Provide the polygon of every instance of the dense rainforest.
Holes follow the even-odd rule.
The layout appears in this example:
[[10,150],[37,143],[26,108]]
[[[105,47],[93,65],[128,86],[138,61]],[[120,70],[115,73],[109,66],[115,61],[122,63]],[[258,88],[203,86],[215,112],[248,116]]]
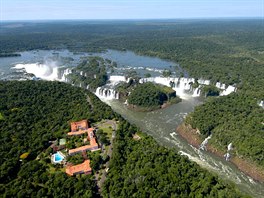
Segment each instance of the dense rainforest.
[[[0,121],[0,138],[1,148],[0,153],[1,157],[0,162],[1,166],[0,177],[0,194],[6,197],[43,197],[47,196],[52,197],[69,197],[73,196],[80,197],[88,197],[95,196],[96,192],[96,184],[92,177],[68,177],[65,173],[60,171],[52,172],[46,162],[39,157],[42,152],[50,146],[49,141],[64,137],[66,133],[70,130],[69,125],[71,121],[76,121],[82,119],[88,119],[92,122],[99,121],[102,119],[110,119],[115,116],[110,107],[100,102],[96,96],[89,92],[85,92],[82,88],[75,88],[65,83],[34,81],[26,81],[22,82],[14,81],[7,82],[0,82],[0,110],[2,117]],[[20,156],[25,153],[30,153],[26,160],[20,161]],[[89,103],[87,102],[89,96]]]
[[[103,103],[89,91],[79,88],[73,87],[68,84],[56,82],[34,81],[1,81],[0,86],[0,109],[1,115],[0,124],[1,158],[0,193],[4,197],[96,197],[97,190],[95,181],[92,175],[69,177],[59,169],[51,170],[47,163],[39,155],[49,147],[49,141],[64,136],[69,130],[70,121],[82,119],[89,119],[92,123],[104,119],[119,119],[119,125],[114,141],[112,158],[110,160],[110,168],[102,193],[104,197],[145,196],[164,196],[169,195],[177,197],[211,196],[218,197],[243,197],[233,185],[224,182],[216,176],[202,169],[198,165],[179,155],[174,150],[170,150],[158,145],[153,138],[139,132],[141,139],[135,141],[131,136],[139,130],[130,124],[112,111],[110,107]],[[27,157],[21,160],[21,154],[30,153]]]
[[176,98],[176,92],[172,89],[168,87],[155,84],[148,82],[149,83],[137,84],[131,92],[128,97],[128,104],[137,106],[138,107],[143,108],[152,109],[161,108],[159,107],[167,102],[178,101],[181,99]]
[[98,87],[105,85],[107,80],[108,80],[107,73],[106,74],[107,70],[108,69],[113,67],[113,62],[108,59],[104,59],[100,57],[96,57],[92,56],[93,57],[87,57],[79,63],[76,67],[72,69],[72,73],[67,75],[67,82],[74,84],[78,86],[81,84],[83,88],[89,86],[89,89],[93,91]]
[[259,106],[257,99],[253,99],[246,95],[234,93],[226,97],[210,98],[207,102],[200,106],[196,107],[194,112],[189,114],[185,121],[194,128],[199,130],[203,139],[211,134],[213,135],[210,141],[214,146],[223,151],[227,150],[227,145],[231,143],[234,148],[233,155],[248,159],[262,167],[264,167],[264,140],[263,136],[264,128],[264,109]]

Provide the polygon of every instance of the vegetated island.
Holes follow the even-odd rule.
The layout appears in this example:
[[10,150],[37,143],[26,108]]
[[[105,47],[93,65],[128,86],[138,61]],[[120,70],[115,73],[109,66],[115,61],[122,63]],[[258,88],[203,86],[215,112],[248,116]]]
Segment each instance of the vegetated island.
[[182,100],[177,96],[176,95],[176,91],[169,87],[152,83],[150,82],[149,82],[141,84],[137,83],[136,84],[130,83],[131,84],[122,85],[117,89],[122,91],[120,95],[124,95],[124,91],[123,94],[122,94],[126,87],[126,92],[130,93],[126,93],[127,97],[125,97],[127,100],[128,107],[133,110],[140,111],[152,111],[157,109],[164,108],[172,104],[174,104],[179,102]]
[[[254,179],[261,182],[264,182],[264,166],[263,149],[264,145],[263,132],[264,109],[258,105],[256,100],[252,99],[246,95],[239,95],[236,93],[217,98],[211,98],[204,104],[196,107],[194,112],[190,113],[186,118],[184,123],[177,128],[177,132],[191,144],[197,147],[199,147],[202,141],[211,134],[211,139],[208,141],[207,150],[223,158],[226,153],[229,153],[228,161],[229,161],[236,165],[240,170]],[[228,152],[228,147],[230,147]]]
[[[5,197],[99,197],[125,197],[155,197],[195,197],[199,196],[218,197],[248,197],[241,194],[235,186],[221,179],[217,176],[201,168],[195,163],[180,155],[174,150],[161,146],[151,137],[140,132],[138,128],[130,124],[119,115],[113,112],[109,106],[101,102],[95,95],[88,91],[65,83],[38,81],[0,81],[0,107],[1,117],[0,122],[1,136],[0,161],[1,166],[0,183],[0,193]],[[112,156],[110,159],[105,181],[101,187],[101,192],[98,193],[97,182],[103,174],[96,177],[97,171],[101,172],[105,167],[104,163],[105,159],[100,153],[87,153],[91,162],[92,174],[87,174],[68,176],[62,164],[51,164],[50,154],[52,150],[50,140],[60,139],[60,143],[65,141],[61,141],[61,137],[66,137],[70,129],[68,124],[73,120],[88,119],[92,122],[99,122],[103,119],[113,119],[118,123],[113,144]],[[67,137],[66,147],[75,146],[83,144],[82,137]],[[70,163],[79,163],[83,161],[81,154],[68,158]],[[96,136],[103,140],[102,132],[97,131]]]
[[[93,56],[89,57],[83,57],[83,60],[76,66],[78,67],[71,68],[71,73],[67,74],[66,77],[66,82],[79,86],[81,83],[82,87],[86,87],[88,86],[91,91],[95,91],[97,87],[105,85],[107,81],[107,74],[106,72],[107,68],[112,67],[110,68],[114,67],[112,62],[110,60],[101,58],[101,57],[96,56]],[[66,69],[65,68],[61,68],[62,72]]]

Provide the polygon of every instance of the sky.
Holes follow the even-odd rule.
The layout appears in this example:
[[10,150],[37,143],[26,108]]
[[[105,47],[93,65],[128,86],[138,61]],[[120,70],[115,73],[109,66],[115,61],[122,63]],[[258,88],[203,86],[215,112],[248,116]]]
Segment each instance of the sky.
[[186,18],[218,18],[223,17],[227,18],[238,17],[258,17],[263,18],[264,14],[264,0],[140,0],[62,0],[0,0],[0,21],[11,20],[29,20],[80,19],[163,19]]

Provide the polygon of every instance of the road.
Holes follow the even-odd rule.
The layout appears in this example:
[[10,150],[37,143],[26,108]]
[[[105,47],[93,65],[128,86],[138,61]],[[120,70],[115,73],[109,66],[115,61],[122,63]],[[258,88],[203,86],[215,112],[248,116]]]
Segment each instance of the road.
[[[112,154],[113,144],[113,140],[115,137],[117,128],[116,121],[110,120],[108,120],[104,123],[111,124],[113,131],[110,141],[110,144],[108,150],[106,152],[108,153],[106,153],[110,158],[111,160]],[[100,180],[98,180],[99,176],[99,174],[96,174],[97,183],[98,189],[98,190],[101,194],[103,184],[106,178],[107,174],[106,170],[109,168],[109,160],[105,165],[105,169],[102,170],[102,174]],[[103,154],[105,154],[104,152]]]

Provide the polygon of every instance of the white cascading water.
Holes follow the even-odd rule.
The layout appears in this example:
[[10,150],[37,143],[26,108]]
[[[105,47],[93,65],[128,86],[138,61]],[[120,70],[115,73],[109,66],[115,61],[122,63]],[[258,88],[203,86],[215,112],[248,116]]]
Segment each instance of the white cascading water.
[[[183,99],[187,99],[190,98],[190,92],[194,91],[193,92],[192,97],[199,97],[201,93],[201,86],[200,86],[194,90],[193,91],[192,84],[195,83],[195,79],[193,78],[174,78],[156,77],[152,77],[150,78],[144,78],[140,79],[139,83],[151,82],[158,83],[156,84],[160,84],[171,87],[171,83],[173,83],[175,86],[172,87],[173,90],[175,90],[177,95]],[[200,80],[201,85],[202,84],[206,84],[206,85],[211,82],[207,80]]]
[[224,90],[226,89],[226,85],[219,82],[217,82],[216,85],[217,88]]
[[228,161],[230,160],[231,156],[231,154],[229,153],[233,148],[232,143],[231,143],[229,144],[228,144],[227,148],[227,152],[224,156],[225,160]]
[[196,88],[195,88],[192,95],[194,97],[199,97],[201,93],[201,89],[200,91],[201,87],[200,86]]
[[201,150],[206,150],[206,147],[208,143],[209,139],[213,138],[212,137],[212,135],[211,135],[206,138],[205,139],[201,144],[199,148]]
[[125,76],[119,76],[115,75],[117,76],[111,76],[110,75],[109,80],[111,83],[115,83],[126,82],[127,80]]
[[262,101],[264,100],[260,101],[258,105],[263,108],[264,108],[264,101]]
[[175,86],[172,87],[173,90],[175,90],[177,95],[184,99],[186,99],[190,97],[190,95],[185,93],[186,92],[190,92],[192,88],[191,84],[195,82],[195,79],[193,78],[177,78],[155,77],[152,77],[148,78],[144,78],[140,79],[139,83],[152,82],[159,84],[161,84],[170,87],[172,82]]
[[98,98],[107,100],[118,99],[119,99],[119,93],[113,89],[112,88],[108,88],[98,87],[96,90],[95,94]]
[[69,82],[68,81],[67,75],[72,73],[72,70],[68,68],[65,69],[65,71],[64,69],[61,77],[61,81],[65,82]]
[[236,87],[230,85],[220,93],[220,96],[225,96],[231,94],[231,93],[236,91]]
[[210,85],[210,80],[199,79],[198,82],[199,84],[204,85]]
[[25,72],[33,74],[37,77],[45,80],[49,80],[51,81],[58,80],[58,67],[56,64],[56,62],[49,61],[44,63],[37,63],[21,64],[17,64],[12,68],[15,69],[21,70],[24,69],[25,71]]
[[[172,82],[176,85],[173,88],[176,92],[177,95],[184,99],[189,98],[190,95],[185,93],[188,92],[193,91],[192,97],[199,97],[201,93],[201,86],[193,90],[192,89],[192,83],[195,83],[195,79],[193,78],[174,78],[156,77],[153,77],[149,78],[144,78],[140,79],[139,83],[150,82],[154,82],[158,84],[161,84],[166,86],[170,86],[171,81]],[[229,85],[226,89],[226,85],[219,82],[217,82],[215,86],[223,91],[220,94],[220,96],[224,96],[236,91],[236,87]],[[198,81],[199,85],[210,85],[210,80],[199,79]]]

